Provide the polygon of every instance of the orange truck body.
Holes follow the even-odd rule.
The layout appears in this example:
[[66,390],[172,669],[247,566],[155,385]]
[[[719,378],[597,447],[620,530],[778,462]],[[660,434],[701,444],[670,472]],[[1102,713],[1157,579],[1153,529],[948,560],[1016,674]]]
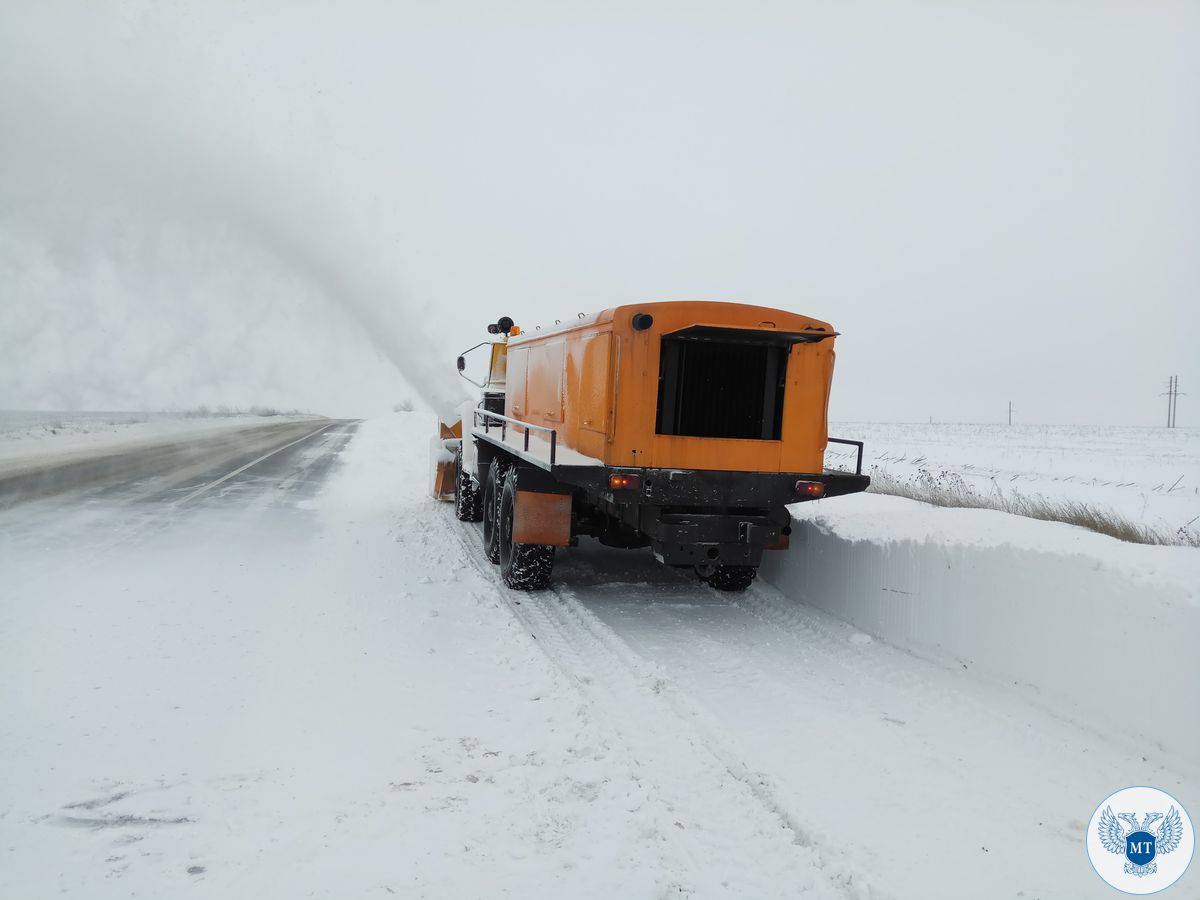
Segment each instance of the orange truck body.
[[[822,472],[827,436],[827,409],[834,364],[833,329],[828,323],[794,313],[727,302],[675,301],[617,307],[554,329],[511,336],[507,347],[506,416],[557,430],[560,444],[609,466],[760,472]],[[824,340],[792,344],[787,360],[781,434],[778,439],[734,439],[658,434],[656,429],[661,336],[695,327],[826,335]],[[653,316],[654,329],[636,331],[631,322],[634,312]]]
[[[451,493],[459,520],[483,522],[484,549],[511,588],[532,589],[547,586],[556,548],[576,546],[581,536],[626,549],[648,548],[665,566],[692,567],[701,579],[722,590],[743,590],[750,584],[766,550],[786,550],[790,529],[789,504],[863,491],[870,481],[861,471],[862,442],[828,438],[827,421],[836,334],[829,323],[791,312],[727,302],[671,301],[621,306],[542,330],[523,332],[506,316],[488,328],[499,340],[478,344],[458,358],[458,370],[482,390],[458,438],[445,439],[456,455],[438,486],[440,497]],[[858,446],[855,471],[827,470],[823,460],[830,440]],[[465,375],[465,354],[488,346],[488,372],[480,382]]]

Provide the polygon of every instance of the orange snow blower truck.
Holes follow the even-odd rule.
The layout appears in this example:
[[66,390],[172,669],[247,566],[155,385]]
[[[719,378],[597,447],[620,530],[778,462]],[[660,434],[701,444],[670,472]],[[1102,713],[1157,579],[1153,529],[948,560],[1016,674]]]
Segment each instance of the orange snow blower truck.
[[[786,549],[791,521],[786,504],[863,491],[870,481],[862,472],[862,443],[827,437],[827,408],[834,362],[834,330],[829,324],[790,312],[726,302],[654,302],[614,308],[531,333],[522,332],[507,316],[487,328],[496,338],[473,347],[457,360],[465,378],[466,354],[485,347],[490,355],[478,403],[464,410],[462,421],[444,425],[435,446],[434,495],[453,500],[460,521],[482,521],[484,550],[511,588],[536,589],[548,585],[556,548],[575,545],[582,534],[619,548],[650,547],[660,563],[695,569],[701,579],[722,590],[745,590],[767,549]],[[824,468],[827,440],[857,447],[855,472]]]

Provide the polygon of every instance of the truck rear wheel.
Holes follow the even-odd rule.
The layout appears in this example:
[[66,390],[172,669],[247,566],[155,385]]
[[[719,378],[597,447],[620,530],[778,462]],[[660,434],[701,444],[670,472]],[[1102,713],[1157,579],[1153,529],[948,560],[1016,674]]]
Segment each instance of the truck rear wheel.
[[456,518],[461,521],[468,522],[478,522],[482,517],[482,505],[479,487],[464,469],[461,448],[456,452],[455,461],[456,471],[455,480],[454,501]]
[[482,503],[483,541],[485,554],[491,563],[500,563],[500,546],[498,522],[503,475],[498,459],[493,459],[489,467],[483,490]]
[[513,541],[514,521],[517,487],[517,473],[513,469],[505,480],[502,491],[498,522],[499,526],[500,568],[503,579],[508,587],[520,590],[537,590],[546,588],[550,581],[555,552],[554,546],[537,544],[521,544]]
[[756,568],[752,566],[738,565],[725,565],[719,567],[709,576],[705,580],[714,588],[724,591],[738,592],[746,590],[756,576]]

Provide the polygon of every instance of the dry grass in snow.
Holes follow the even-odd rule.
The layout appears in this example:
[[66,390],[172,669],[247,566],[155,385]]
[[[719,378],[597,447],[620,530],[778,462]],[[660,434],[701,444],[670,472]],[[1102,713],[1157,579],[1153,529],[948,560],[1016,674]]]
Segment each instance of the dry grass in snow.
[[1005,492],[993,481],[988,491],[979,491],[958,473],[944,471],[936,472],[922,468],[913,476],[901,477],[878,467],[872,467],[870,490],[877,493],[900,496],[943,507],[994,509],[1026,517],[1075,525],[1128,542],[1143,544],[1200,547],[1200,530],[1195,519],[1174,531],[1136,522],[1112,510],[1076,499],[1027,495],[1014,491]]

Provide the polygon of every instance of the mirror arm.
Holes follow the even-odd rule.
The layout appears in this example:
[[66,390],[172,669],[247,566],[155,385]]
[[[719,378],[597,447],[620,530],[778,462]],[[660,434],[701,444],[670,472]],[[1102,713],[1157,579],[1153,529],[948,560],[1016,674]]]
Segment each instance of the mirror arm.
[[483,346],[490,346],[492,342],[484,341],[473,346],[462,352],[457,359],[458,374],[472,384],[482,389],[486,386],[484,383],[478,382],[471,378],[465,374],[465,356],[471,352]]

